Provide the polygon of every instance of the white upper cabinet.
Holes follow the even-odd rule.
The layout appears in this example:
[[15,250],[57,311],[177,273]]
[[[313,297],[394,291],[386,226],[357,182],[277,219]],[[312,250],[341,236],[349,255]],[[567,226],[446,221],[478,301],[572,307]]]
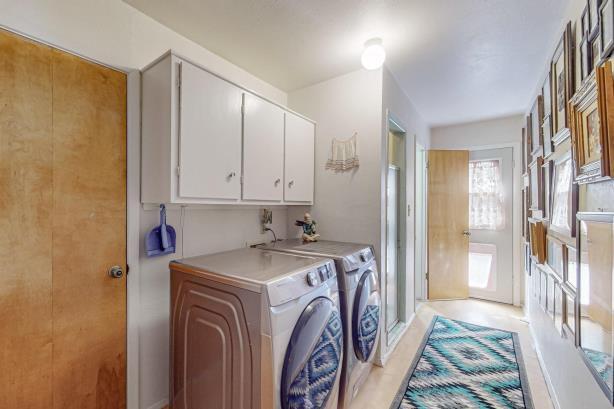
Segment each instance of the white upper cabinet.
[[243,132],[243,200],[272,201],[283,201],[284,130],[284,112],[281,108],[254,95],[244,93]]
[[312,202],[314,191],[314,160],[315,138],[315,125],[311,122],[289,112],[285,114],[285,173],[284,200],[288,202]]
[[273,103],[268,101],[170,51],[142,70],[141,81],[141,199],[142,203],[213,204],[309,204],[313,202],[314,124]]
[[179,66],[180,74],[179,96],[180,100],[179,119],[179,196],[187,198],[214,199],[240,199],[241,186],[240,182],[241,166],[241,115],[242,91],[231,84],[183,60]]

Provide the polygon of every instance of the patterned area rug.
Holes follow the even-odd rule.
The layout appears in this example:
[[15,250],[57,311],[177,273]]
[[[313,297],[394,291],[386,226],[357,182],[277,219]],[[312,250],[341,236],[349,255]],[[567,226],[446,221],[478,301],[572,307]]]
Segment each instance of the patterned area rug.
[[390,409],[450,409],[473,408],[485,409],[496,408],[533,408],[519,343],[516,333],[480,326],[436,316],[433,321]]

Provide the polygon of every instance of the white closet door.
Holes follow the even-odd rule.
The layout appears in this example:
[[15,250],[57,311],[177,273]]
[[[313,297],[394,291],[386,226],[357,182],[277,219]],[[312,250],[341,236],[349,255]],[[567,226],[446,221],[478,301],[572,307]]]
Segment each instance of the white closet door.
[[284,197],[285,201],[294,202],[313,202],[314,180],[314,154],[315,132],[315,125],[311,122],[291,113],[286,113],[285,134],[285,178]]
[[181,83],[180,88],[179,171],[179,196],[186,198],[219,199],[240,199],[241,146],[241,115],[242,91],[231,84],[183,60],[180,66]]
[[256,96],[246,93],[244,105],[243,168],[243,200],[281,201],[283,196],[284,122],[284,110]]

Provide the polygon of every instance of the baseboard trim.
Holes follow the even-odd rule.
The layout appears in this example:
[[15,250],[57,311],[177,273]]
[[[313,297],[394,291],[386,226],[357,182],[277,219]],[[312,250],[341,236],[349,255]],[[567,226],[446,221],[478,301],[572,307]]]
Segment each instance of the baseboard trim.
[[551,401],[555,409],[561,409],[561,407],[549,373],[544,361],[537,339],[535,335],[533,327],[530,320],[527,315],[527,320],[530,334],[533,341],[533,345],[535,349],[536,355],[545,381]]

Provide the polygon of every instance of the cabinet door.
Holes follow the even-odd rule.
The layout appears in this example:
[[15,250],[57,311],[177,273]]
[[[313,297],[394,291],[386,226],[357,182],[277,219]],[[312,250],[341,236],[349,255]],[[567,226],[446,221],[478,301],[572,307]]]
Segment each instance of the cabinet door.
[[183,60],[180,66],[180,75],[181,81],[180,92],[179,157],[179,196],[185,198],[216,199],[240,199],[241,139],[241,115],[242,91],[237,87]]
[[296,115],[290,113],[286,113],[285,132],[285,178],[284,197],[285,201],[300,202],[313,202],[314,178],[314,148],[315,128],[314,124]]
[[243,200],[281,201],[283,196],[284,125],[284,110],[256,96],[246,93],[244,105],[243,165]]

